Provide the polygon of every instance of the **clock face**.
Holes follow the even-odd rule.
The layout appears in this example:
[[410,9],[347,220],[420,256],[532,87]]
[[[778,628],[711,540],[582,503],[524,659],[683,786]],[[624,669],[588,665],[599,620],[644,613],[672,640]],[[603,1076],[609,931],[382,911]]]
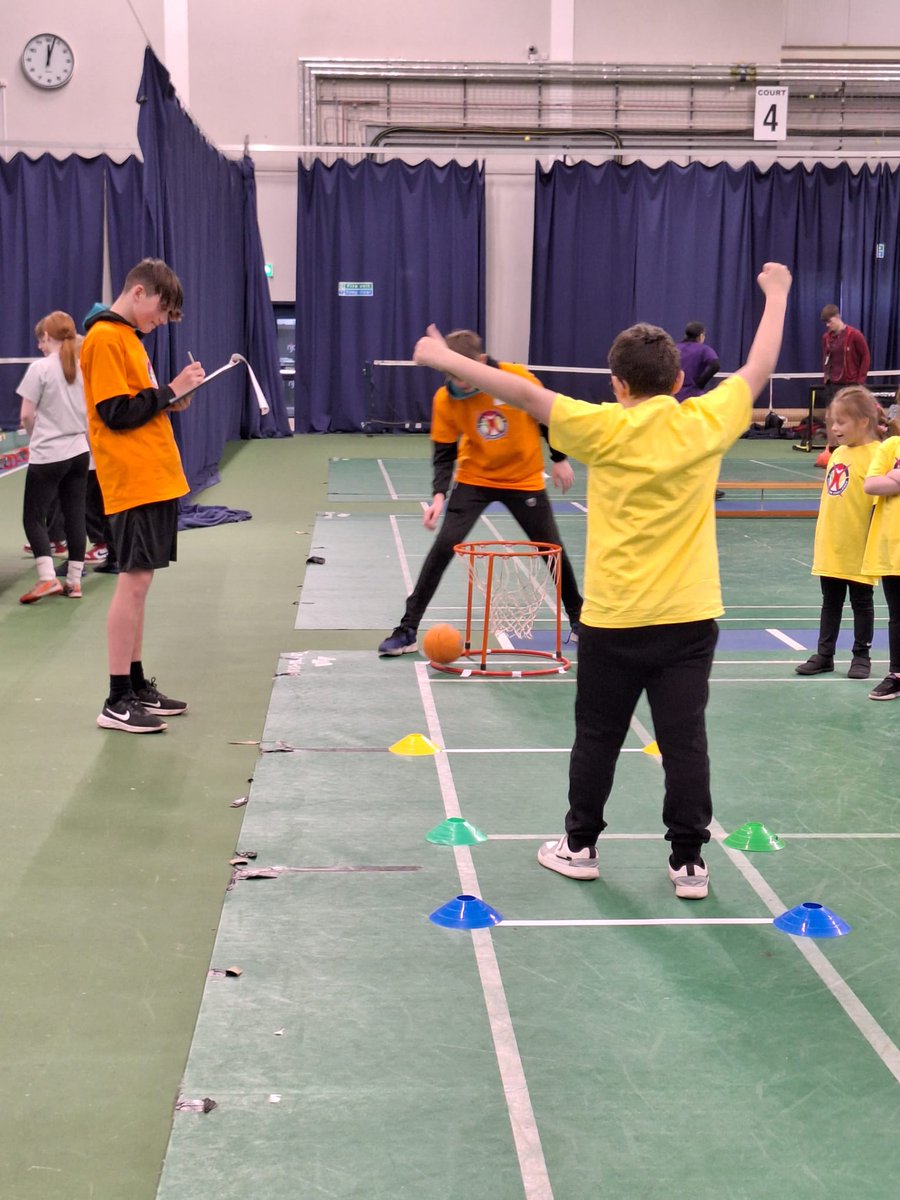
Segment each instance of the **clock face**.
[[64,86],[71,79],[74,69],[74,54],[68,43],[57,35],[44,33],[31,38],[25,47],[21,59],[23,71],[28,79],[37,86],[46,89],[54,89]]

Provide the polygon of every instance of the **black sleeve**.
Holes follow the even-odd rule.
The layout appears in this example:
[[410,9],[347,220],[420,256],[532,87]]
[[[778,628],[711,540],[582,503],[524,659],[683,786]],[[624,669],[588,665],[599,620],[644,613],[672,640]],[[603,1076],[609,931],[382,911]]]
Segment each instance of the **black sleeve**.
[[433,442],[433,494],[442,493],[446,498],[453,476],[453,470],[457,456],[457,442],[448,443]]
[[160,388],[146,388],[134,395],[123,395],[111,397],[97,403],[96,410],[104,424],[112,430],[125,430],[138,428],[146,424],[159,412],[166,408],[176,395],[170,386]]
[[698,373],[696,380],[696,386],[699,388],[705,388],[710,381],[720,369],[720,361],[716,358],[705,365]]
[[555,463],[566,461],[568,456],[554,448],[549,440],[549,434],[548,427],[543,424],[539,424],[541,434],[548,445],[550,454],[551,461]]

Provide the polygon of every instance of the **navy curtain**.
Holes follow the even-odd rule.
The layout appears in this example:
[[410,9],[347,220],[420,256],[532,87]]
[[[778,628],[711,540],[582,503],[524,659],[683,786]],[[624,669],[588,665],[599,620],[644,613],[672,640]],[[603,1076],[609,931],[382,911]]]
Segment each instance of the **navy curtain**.
[[[244,334],[245,354],[252,365],[263,392],[272,406],[272,415],[262,419],[254,397],[247,392],[242,410],[241,437],[283,435],[291,433],[284,400],[278,352],[277,333],[265,269],[264,253],[259,232],[255,172],[252,160],[246,155],[240,163],[243,197],[244,271]],[[250,386],[246,373],[242,372],[247,390]]]
[[128,272],[143,255],[143,165],[139,159],[133,156],[121,163],[107,162],[107,222],[110,272],[113,288],[117,293]]
[[432,320],[445,330],[463,327],[484,331],[485,295],[485,217],[483,165],[421,163],[414,166],[395,160],[385,163],[316,162],[309,168],[299,165],[297,264],[297,383],[296,414],[298,430],[305,432],[347,431],[405,424],[428,426],[436,375],[406,368],[380,368],[371,377],[366,365],[377,359],[408,360],[415,342]]
[[[189,351],[209,370],[222,366],[234,351],[247,357],[258,376],[266,377],[268,360],[260,365],[246,339],[248,293],[255,296],[257,335],[277,359],[277,332],[267,294],[268,321],[264,323],[259,279],[248,279],[244,225],[247,200],[242,166],[223,157],[204,137],[180,104],[167,71],[148,47],[139,94],[138,136],[144,159],[143,179],[144,201],[141,254],[164,258],[180,277],[185,291],[184,320],[157,332],[151,352],[158,378],[168,382],[189,362]],[[281,434],[291,433],[279,385],[267,393],[272,412],[261,422],[242,367],[236,367],[200,393],[191,407],[173,418],[185,468],[192,491],[218,479],[218,463],[226,442],[247,430]]]
[[[38,356],[32,327],[41,316],[56,309],[70,312],[77,324],[101,293],[103,270],[103,205],[105,158],[70,157],[61,161],[48,154],[33,160],[19,153],[8,161],[0,160],[0,357]],[[15,393],[25,369],[24,365],[0,365],[0,428],[17,429],[20,404]]]
[[[618,331],[640,320],[664,326],[679,340],[688,321],[701,320],[725,370],[735,370],[745,358],[763,303],[754,279],[764,260],[786,261],[795,276],[779,370],[803,372],[820,370],[821,308],[831,301],[840,305],[845,320],[866,332],[875,368],[895,366],[900,312],[900,252],[897,241],[900,189],[897,172],[881,167],[853,173],[848,167],[771,168],[715,166],[567,165],[557,163],[548,171],[537,168],[530,360],[582,366],[606,366],[608,349]],[[559,375],[547,384],[589,399],[612,398],[607,379]],[[808,384],[778,385],[778,403],[803,403]],[[884,243],[884,258],[877,257],[877,243]]]

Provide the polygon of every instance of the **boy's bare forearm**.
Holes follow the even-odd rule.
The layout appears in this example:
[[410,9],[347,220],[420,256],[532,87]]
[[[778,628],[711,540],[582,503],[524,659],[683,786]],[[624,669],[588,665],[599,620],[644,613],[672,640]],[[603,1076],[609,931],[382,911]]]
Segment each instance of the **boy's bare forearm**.
[[737,373],[746,380],[754,397],[761,392],[776,367],[781,347],[788,294],[792,283],[790,272],[781,264],[766,263],[758,278],[759,284],[766,296],[765,307],[745,364]]

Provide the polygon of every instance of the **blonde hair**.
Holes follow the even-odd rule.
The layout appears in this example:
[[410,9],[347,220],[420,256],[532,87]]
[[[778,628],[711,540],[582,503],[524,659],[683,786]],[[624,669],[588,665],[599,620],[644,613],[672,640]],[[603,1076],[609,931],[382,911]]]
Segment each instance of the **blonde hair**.
[[40,319],[35,326],[35,335],[39,338],[44,335],[60,343],[59,357],[66,380],[70,384],[75,381],[77,374],[77,332],[73,318],[67,313],[57,310]]
[[826,421],[830,426],[830,419],[834,409],[839,405],[857,420],[867,422],[867,431],[871,441],[879,440],[880,434],[879,426],[884,424],[884,411],[870,391],[861,385],[852,385],[842,389],[835,395],[826,411]]

